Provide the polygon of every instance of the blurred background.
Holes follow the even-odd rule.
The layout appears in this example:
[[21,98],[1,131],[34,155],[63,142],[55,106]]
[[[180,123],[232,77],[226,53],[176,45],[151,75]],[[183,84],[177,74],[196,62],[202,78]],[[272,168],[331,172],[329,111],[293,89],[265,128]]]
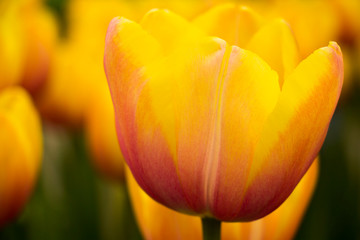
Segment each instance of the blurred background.
[[[113,112],[103,67],[104,39],[108,23],[114,16],[123,16],[137,21],[152,7],[167,8],[189,19],[224,1],[188,0],[165,1],[155,0],[0,0],[0,77],[9,81],[0,81],[0,89],[14,84],[22,85],[31,95],[42,118],[44,150],[42,165],[30,199],[19,216],[0,230],[0,239],[69,239],[142,239],[132,209],[125,181],[123,164],[118,162],[122,157],[117,144],[113,122]],[[283,1],[258,0],[254,1],[237,1],[238,3],[251,6],[266,18],[282,17],[290,23],[297,38],[302,57],[307,57],[313,50],[327,45],[330,40],[337,41],[342,48],[345,64],[345,75],[343,91],[326,139],[320,153],[320,174],[315,192],[295,239],[360,239],[360,0],[297,0]]]

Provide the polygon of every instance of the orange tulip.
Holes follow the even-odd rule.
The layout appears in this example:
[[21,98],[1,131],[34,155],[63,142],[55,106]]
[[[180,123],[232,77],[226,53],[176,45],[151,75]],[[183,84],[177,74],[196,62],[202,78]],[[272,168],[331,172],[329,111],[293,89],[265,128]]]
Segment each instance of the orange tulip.
[[[261,27],[250,39],[247,46],[251,50],[246,50],[216,37],[210,37],[204,31],[203,24],[190,23],[179,16],[165,10],[154,10],[147,13],[139,24],[123,18],[115,18],[110,24],[106,38],[104,65],[113,100],[119,144],[125,159],[138,183],[152,198],[170,208],[183,212],[225,221],[248,221],[260,218],[275,210],[290,194],[310,166],[321,147],[340,94],[343,78],[342,54],[338,45],[331,41],[327,47],[320,48],[299,63],[296,45],[288,26],[284,21],[276,20]],[[222,11],[241,9],[233,17],[238,17],[242,8],[232,5],[213,9],[214,13],[203,15],[210,20],[201,23],[213,25],[205,27],[215,36],[223,30],[216,22],[222,20]],[[235,21],[230,17],[225,21]]]
[[[276,210],[267,216],[259,220],[247,223],[223,223],[221,239],[224,240],[256,240],[276,239],[289,240],[293,238],[300,223],[304,213],[310,200],[315,187],[318,173],[318,161],[315,161],[286,201]],[[136,182],[128,168],[127,171],[127,182],[134,212],[141,231],[145,239],[149,240],[174,239],[195,239],[201,239],[201,225],[199,218],[182,214],[171,210],[161,205],[150,198],[139,186]]]
[[31,100],[27,93],[22,89],[18,87],[14,87],[6,89],[0,93],[0,140],[1,144],[0,157],[0,228],[10,221],[20,212],[30,195],[40,166],[42,153],[42,135],[39,116],[33,105]]

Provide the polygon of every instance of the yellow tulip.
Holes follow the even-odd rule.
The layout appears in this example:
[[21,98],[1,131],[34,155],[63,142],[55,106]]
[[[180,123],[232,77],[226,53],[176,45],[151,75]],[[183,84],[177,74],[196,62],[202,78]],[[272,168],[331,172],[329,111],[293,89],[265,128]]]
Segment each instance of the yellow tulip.
[[40,166],[42,154],[42,135],[39,116],[28,94],[22,89],[18,87],[11,87],[4,90],[0,93],[0,140],[1,144],[0,155],[0,228],[10,221],[20,212],[30,195]]
[[53,55],[55,51],[55,46],[57,39],[57,24],[54,17],[49,10],[39,4],[36,5],[24,7],[22,17],[25,39],[25,57],[24,68],[22,78],[22,84],[28,91],[34,95],[37,95],[47,81],[53,58]]
[[57,35],[56,23],[52,14],[37,1],[29,0],[19,0],[15,1],[5,0],[0,3],[0,33],[0,61],[2,61],[0,65],[0,88],[20,83],[28,90],[32,93],[36,93],[41,88],[47,77],[50,66],[53,51]]
[[86,117],[86,132],[90,149],[92,153],[93,162],[96,169],[106,177],[112,180],[119,181],[124,179],[124,160],[119,146],[117,140],[114,117],[114,111],[112,105],[110,93],[106,83],[105,83],[97,88],[98,92],[94,97]]
[[23,41],[24,35],[20,18],[19,7],[19,3],[16,1],[10,1],[1,1],[0,4],[0,89],[12,85],[19,83],[21,79],[21,73],[23,69],[24,61],[24,43]]
[[[106,38],[104,64],[114,106],[118,139],[124,157],[139,185],[155,200],[174,210],[225,221],[248,221],[260,218],[275,210],[290,194],[310,166],[321,147],[340,94],[343,78],[343,63],[340,48],[335,42],[317,50],[299,63],[296,45],[288,26],[283,20],[276,20],[261,27],[249,41],[250,50],[246,50],[216,37],[209,37],[200,25],[190,23],[181,17],[166,10],[151,10],[139,24],[124,18],[116,18],[110,23]],[[211,20],[217,14],[209,14],[209,20],[202,23],[214,25],[213,36],[220,29]],[[221,6],[213,10],[219,14],[230,9]]]
[[[288,240],[292,239],[296,233],[296,231],[299,226],[304,213],[310,200],[315,187],[318,173],[318,162],[316,160],[289,197],[279,208],[264,218],[248,223],[223,223],[221,240],[256,240],[275,239]],[[199,218],[182,214],[171,210],[152,200],[138,185],[127,167],[127,172],[126,177],[133,208],[141,231],[145,239],[149,240],[174,239],[201,239],[201,223]]]
[[41,113],[46,119],[73,127],[78,127],[83,124],[84,119],[87,108],[94,91],[94,85],[92,81],[98,77],[102,78],[103,76],[101,72],[99,72],[92,58],[85,58],[77,49],[78,45],[63,44],[56,47],[52,67],[49,74],[49,79],[36,99],[36,103]]
[[106,83],[106,79],[103,66],[104,37],[106,33],[106,28],[112,17],[119,13],[121,13],[127,16],[131,16],[130,10],[121,1],[115,0],[75,0],[68,3],[69,7],[67,13],[69,23],[67,38],[60,44],[56,47],[54,59],[49,78],[42,91],[37,98],[37,104],[42,114],[48,119],[73,127],[78,127],[83,124],[89,108],[92,108],[91,104],[93,96],[96,95],[97,85]]

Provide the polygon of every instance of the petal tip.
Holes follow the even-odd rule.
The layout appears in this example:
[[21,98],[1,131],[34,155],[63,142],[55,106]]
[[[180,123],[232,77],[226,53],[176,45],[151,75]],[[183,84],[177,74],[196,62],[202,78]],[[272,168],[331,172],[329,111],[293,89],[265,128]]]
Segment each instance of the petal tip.
[[336,43],[338,42],[333,41],[330,41],[328,45],[328,47],[332,48],[335,52],[337,55],[342,56],[342,52],[340,46]]

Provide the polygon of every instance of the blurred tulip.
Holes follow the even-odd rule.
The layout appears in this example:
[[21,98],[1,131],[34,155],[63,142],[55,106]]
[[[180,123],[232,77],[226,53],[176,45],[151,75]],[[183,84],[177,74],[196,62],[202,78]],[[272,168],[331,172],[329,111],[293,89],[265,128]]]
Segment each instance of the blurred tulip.
[[[289,240],[293,238],[300,223],[315,188],[318,172],[318,161],[315,161],[286,201],[276,210],[267,216],[259,220],[247,223],[222,223],[222,239],[237,240],[256,240],[274,239]],[[201,223],[199,218],[178,213],[163,206],[151,199],[138,185],[128,168],[126,176],[134,211],[140,228],[145,239],[149,240],[172,239],[201,239]]]
[[74,127],[80,127],[84,122],[88,108],[91,108],[92,99],[96,94],[98,85],[106,83],[103,67],[104,38],[106,33],[106,27],[112,18],[120,13],[130,17],[130,11],[121,1],[113,0],[75,0],[69,2],[67,15],[68,19],[68,25],[67,38],[57,47],[49,79],[37,100],[40,111],[47,119],[66,125]]
[[94,91],[94,85],[92,80],[98,78],[102,78],[103,73],[99,72],[97,66],[93,64],[93,58],[85,58],[86,55],[82,55],[82,53],[77,50],[78,46],[67,44],[63,44],[56,47],[55,54],[53,61],[53,65],[49,74],[49,81],[47,81],[41,93],[36,99],[37,105],[41,113],[46,119],[72,127],[79,127],[83,122],[87,108]]
[[15,84],[19,83],[21,79],[21,73],[23,68],[24,60],[24,34],[22,30],[22,25],[20,20],[19,3],[18,1],[5,0],[0,2],[0,89]]
[[56,24],[54,19],[51,13],[41,5],[39,1],[29,0],[25,0],[11,1],[7,0],[0,3],[0,23],[1,27],[0,48],[0,56],[3,63],[0,64],[0,88],[20,83],[28,90],[34,94],[40,89],[47,78],[47,74],[50,66],[52,55],[56,40],[57,35]]
[[35,95],[41,90],[44,85],[46,80],[48,80],[48,76],[52,62],[55,49],[55,45],[57,40],[57,25],[54,16],[44,7],[39,4],[37,5],[24,7],[22,17],[24,29],[24,33],[26,37],[25,44],[25,64],[22,79],[22,85],[31,93]]
[[[186,20],[166,10],[154,10],[147,13],[139,24],[123,18],[115,18],[110,24],[106,39],[104,65],[113,100],[119,144],[126,161],[139,185],[154,199],[170,208],[187,213],[214,218],[224,221],[247,221],[261,218],[275,209],[288,197],[309,167],[321,148],[341,91],[343,75],[342,55],[339,46],[334,42],[316,51],[298,64],[296,44],[286,23],[280,19],[262,26],[249,41],[250,49],[257,53],[233,46],[218,38],[208,36]],[[209,20],[207,24],[221,25]]]
[[112,105],[110,93],[105,82],[104,84],[99,86],[98,91],[91,104],[91,109],[89,109],[86,120],[86,130],[89,144],[93,157],[92,157],[94,165],[98,171],[108,178],[117,181],[123,180],[124,174],[124,160],[117,141],[114,116],[114,110]]
[[22,89],[18,87],[4,89],[0,94],[0,140],[1,144],[0,159],[0,228],[13,219],[20,212],[30,195],[40,166],[42,154],[42,135],[39,117],[37,112],[33,105],[31,100],[27,93]]

